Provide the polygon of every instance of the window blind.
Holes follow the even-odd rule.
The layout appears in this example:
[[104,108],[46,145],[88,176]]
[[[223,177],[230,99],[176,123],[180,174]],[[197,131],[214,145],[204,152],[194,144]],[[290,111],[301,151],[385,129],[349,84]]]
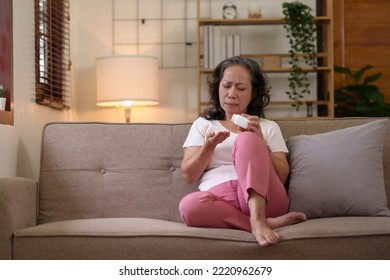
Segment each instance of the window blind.
[[69,24],[70,19],[69,12],[69,0],[35,0],[35,62],[36,96],[36,101],[38,104],[61,110],[70,108],[70,66],[71,68],[70,55]]

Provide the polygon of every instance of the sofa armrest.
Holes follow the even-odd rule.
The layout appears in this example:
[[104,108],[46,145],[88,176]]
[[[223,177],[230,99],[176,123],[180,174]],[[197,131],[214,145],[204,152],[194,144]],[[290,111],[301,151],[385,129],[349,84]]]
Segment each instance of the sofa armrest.
[[37,224],[37,205],[38,185],[34,180],[23,178],[0,178],[0,255],[0,259],[12,259],[12,239],[14,231],[23,228],[33,226]]

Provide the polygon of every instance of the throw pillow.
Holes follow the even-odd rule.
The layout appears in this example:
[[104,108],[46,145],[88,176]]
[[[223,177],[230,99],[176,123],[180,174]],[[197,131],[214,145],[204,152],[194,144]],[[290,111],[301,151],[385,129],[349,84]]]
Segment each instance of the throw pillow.
[[383,119],[358,126],[337,130],[323,134],[294,136],[287,140],[287,145],[290,152],[289,157],[291,173],[289,189],[290,211],[300,211],[305,213],[308,218],[314,218],[340,216],[390,216],[385,192],[382,153],[384,142],[384,137],[389,120]]

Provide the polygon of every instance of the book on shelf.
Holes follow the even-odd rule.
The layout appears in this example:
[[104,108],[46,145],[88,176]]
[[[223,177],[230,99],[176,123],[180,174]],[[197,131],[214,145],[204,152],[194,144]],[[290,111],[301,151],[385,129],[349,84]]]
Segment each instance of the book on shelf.
[[221,26],[216,26],[211,25],[207,26],[203,26],[203,32],[202,36],[203,38],[203,68],[213,68],[217,66],[221,61],[229,57],[241,55],[241,36],[237,34],[232,34],[228,35],[221,33]]
[[215,67],[222,61],[222,57],[221,55],[222,51],[221,40],[221,30],[220,26],[214,26],[214,31],[213,36],[214,34],[213,40],[214,38],[213,47],[213,56],[214,58],[213,63],[213,67]]
[[232,57],[234,54],[234,36],[232,35],[227,35],[226,40],[227,57]]
[[208,45],[209,61],[209,68],[213,68],[214,66],[214,26],[207,26],[208,28],[208,37],[209,37],[208,41]]
[[238,56],[241,55],[241,39],[240,35],[236,34],[234,35],[233,36],[233,54],[234,56]]
[[204,26],[202,30],[203,32],[203,66],[204,68],[208,68],[209,66],[209,30],[208,26]]
[[226,42],[227,38],[226,37],[228,36],[224,35],[221,35],[221,40],[220,38],[221,46],[221,57],[220,55],[221,61],[227,58],[227,49]]

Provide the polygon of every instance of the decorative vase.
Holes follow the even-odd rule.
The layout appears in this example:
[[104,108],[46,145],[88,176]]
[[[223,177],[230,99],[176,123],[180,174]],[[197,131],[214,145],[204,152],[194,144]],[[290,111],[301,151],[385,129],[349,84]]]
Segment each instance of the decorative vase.
[[251,18],[261,18],[262,16],[261,12],[261,8],[260,4],[256,3],[251,3],[248,9],[248,17]]
[[5,110],[6,102],[6,98],[4,97],[0,97],[0,110],[4,110],[3,111]]

